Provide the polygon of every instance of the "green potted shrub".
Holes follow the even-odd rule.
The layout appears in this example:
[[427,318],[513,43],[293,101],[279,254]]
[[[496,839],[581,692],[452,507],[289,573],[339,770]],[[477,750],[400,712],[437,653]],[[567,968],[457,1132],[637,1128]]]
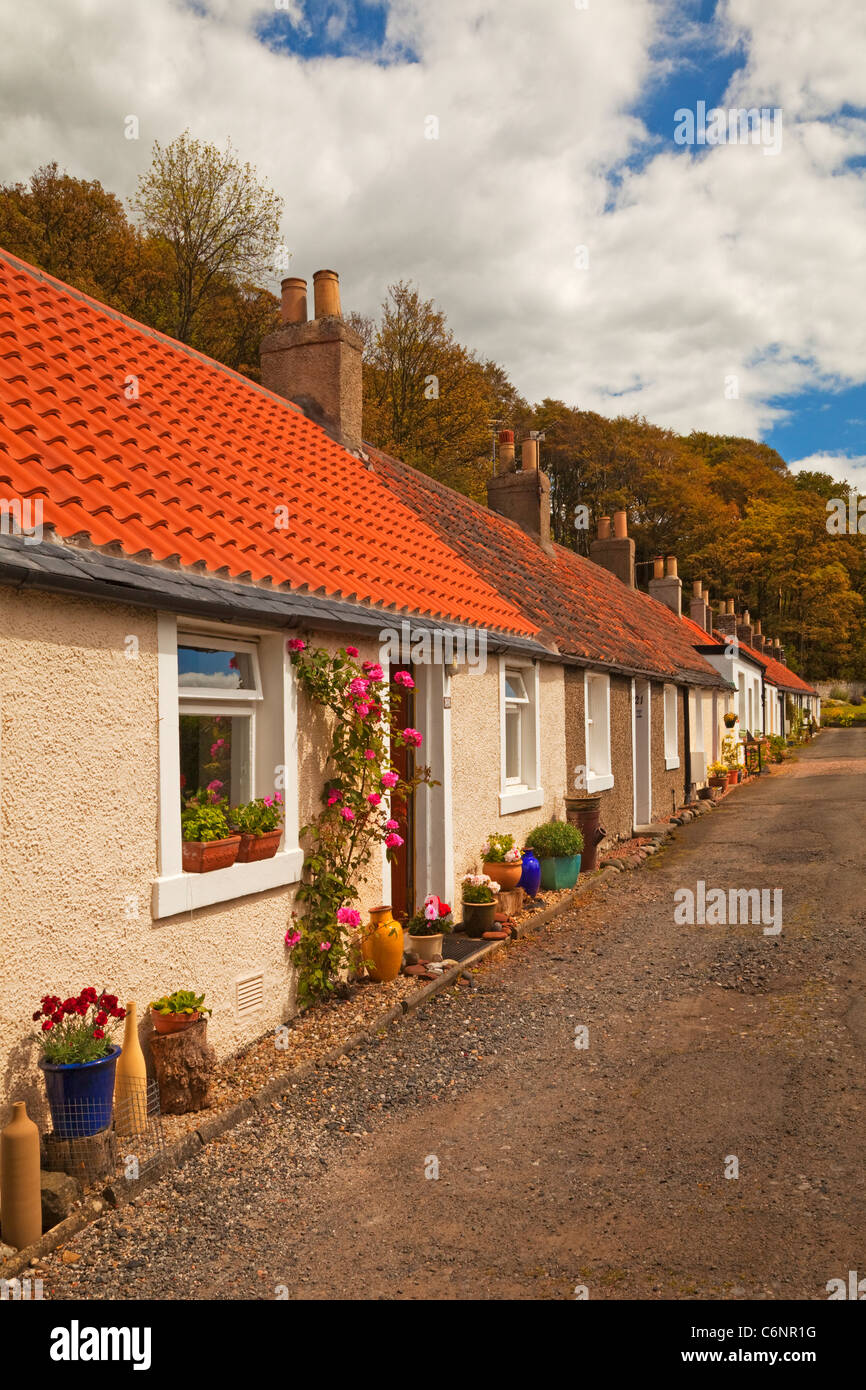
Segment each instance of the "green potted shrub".
[[493,929],[497,905],[496,896],[501,888],[497,881],[482,873],[464,875],[461,885],[462,893],[463,928],[468,936],[479,939],[485,932]]
[[520,848],[515,847],[513,835],[509,834],[490,834],[482,847],[483,873],[500,884],[500,891],[510,891],[518,886],[522,873],[522,857]]
[[166,1034],[183,1031],[204,1016],[210,1016],[212,1010],[204,1007],[204,994],[196,995],[194,991],[180,990],[151,1002],[149,1007],[154,1028],[157,1033]]
[[573,888],[578,879],[584,842],[580,829],[567,821],[551,821],[535,828],[526,836],[526,844],[534,850],[541,864],[541,887],[550,890],[563,890]]
[[240,834],[241,839],[237,858],[237,862],[250,862],[275,857],[282,835],[283,803],[281,793],[277,791],[272,794],[235,807],[228,813],[232,830]]
[[453,927],[453,920],[450,906],[432,894],[427,897],[423,910],[411,918],[406,925],[408,936],[409,948],[417,954],[419,961],[430,961],[442,953],[444,934],[451,931]]
[[241,834],[232,834],[225,812],[218,804],[207,805],[194,800],[181,814],[182,842],[182,867],[185,872],[208,872],[227,867],[234,863],[237,857],[241,841]]

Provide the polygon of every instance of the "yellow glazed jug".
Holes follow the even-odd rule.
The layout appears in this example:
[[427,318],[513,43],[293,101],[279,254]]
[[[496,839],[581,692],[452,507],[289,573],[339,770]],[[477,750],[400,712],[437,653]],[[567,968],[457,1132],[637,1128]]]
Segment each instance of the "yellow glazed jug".
[[117,1134],[127,1136],[146,1133],[147,1129],[147,1075],[145,1058],[138,1038],[137,1007],[135,1002],[131,1001],[127,1003],[123,1046],[116,1065],[114,1099],[115,1109],[115,1127]]
[[399,922],[392,915],[390,905],[381,905],[370,910],[370,923],[363,929],[362,942],[362,953],[369,976],[379,982],[388,982],[396,978],[401,968],[403,952],[403,932]]

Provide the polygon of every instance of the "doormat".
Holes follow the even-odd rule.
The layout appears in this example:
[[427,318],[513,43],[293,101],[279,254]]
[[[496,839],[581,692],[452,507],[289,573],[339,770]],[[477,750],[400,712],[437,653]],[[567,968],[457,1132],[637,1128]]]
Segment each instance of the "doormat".
[[451,959],[460,963],[489,943],[481,939],[471,938],[464,935],[448,934],[443,938],[442,955],[443,959]]

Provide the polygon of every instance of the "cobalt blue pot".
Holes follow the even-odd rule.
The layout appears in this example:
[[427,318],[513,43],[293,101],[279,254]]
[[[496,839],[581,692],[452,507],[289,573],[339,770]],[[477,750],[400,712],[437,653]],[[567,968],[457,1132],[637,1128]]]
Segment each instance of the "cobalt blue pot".
[[534,898],[538,895],[541,877],[541,864],[532,849],[525,849],[522,856],[522,872],[518,887],[522,888],[530,898]]
[[44,1073],[46,1091],[55,1137],[66,1140],[90,1136],[109,1128],[112,1118],[116,1062],[122,1049],[115,1044],[107,1056],[85,1063],[54,1063],[40,1057],[39,1064]]

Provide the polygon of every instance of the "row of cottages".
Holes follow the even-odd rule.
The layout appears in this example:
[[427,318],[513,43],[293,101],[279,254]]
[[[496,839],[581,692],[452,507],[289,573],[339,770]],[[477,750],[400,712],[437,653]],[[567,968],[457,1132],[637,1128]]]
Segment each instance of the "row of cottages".
[[[702,652],[679,613],[634,586],[634,550],[622,515],[601,528],[591,562],[550,543],[548,482],[528,441],[519,472],[508,469],[508,443],[485,509],[362,443],[361,341],[341,317],[336,275],[316,274],[314,318],[308,319],[304,282],[283,283],[283,326],[262,343],[262,387],[0,251],[0,726],[0,1047],[6,1092],[38,1097],[28,1021],[41,994],[94,984],[143,1003],[177,987],[204,989],[214,1010],[210,1035],[222,1056],[280,1023],[294,1012],[294,977],[283,943],[301,872],[300,828],[320,804],[326,744],[322,718],[298,690],[285,643],[293,635],[332,649],[353,642],[363,658],[411,667],[416,682],[410,715],[438,785],[417,794],[397,862],[378,861],[362,887],[365,908],[385,900],[408,912],[431,890],[451,899],[489,831],[512,832],[518,843],[533,824],[563,815],[567,795],[598,792],[606,834],[617,837],[681,804],[705,773],[696,729],[714,727],[737,699],[737,681]],[[217,716],[227,734],[226,776],[233,802],[284,789],[286,826],[276,858],[200,874],[182,872],[181,791],[208,781],[206,731]]]

